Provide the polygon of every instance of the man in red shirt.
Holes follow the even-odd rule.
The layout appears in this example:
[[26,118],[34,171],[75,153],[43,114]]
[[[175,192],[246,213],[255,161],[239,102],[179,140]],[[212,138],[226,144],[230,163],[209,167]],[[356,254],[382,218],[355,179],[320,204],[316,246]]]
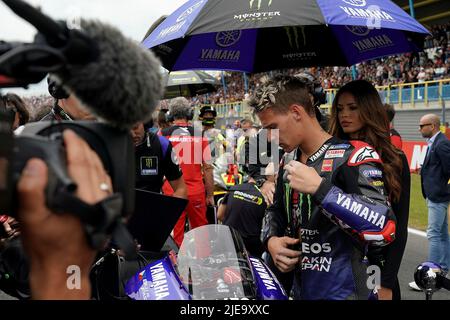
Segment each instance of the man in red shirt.
[[402,150],[402,139],[399,133],[393,127],[392,122],[394,118],[395,114],[395,110],[393,106],[389,104],[385,103],[387,104],[384,104],[388,117],[390,124],[390,131],[391,143],[396,147],[401,150]]
[[445,122],[445,131],[444,133],[448,140],[449,139],[450,141],[450,130],[449,123],[447,122]]
[[[185,223],[187,214],[191,229],[207,224],[206,211],[208,205],[214,205],[214,199],[213,194],[214,190],[213,167],[210,162],[211,155],[207,139],[203,138],[201,128],[196,132],[193,127],[188,124],[188,121],[192,119],[193,111],[188,100],[182,97],[173,99],[170,103],[170,113],[174,120],[172,126],[161,131],[162,135],[167,137],[171,142],[177,159],[172,159],[179,162],[188,191],[188,198],[189,202],[187,208],[178,221],[174,229],[174,238],[176,243],[180,246],[183,240]],[[168,184],[164,184],[163,189],[164,193],[169,195],[173,192]]]

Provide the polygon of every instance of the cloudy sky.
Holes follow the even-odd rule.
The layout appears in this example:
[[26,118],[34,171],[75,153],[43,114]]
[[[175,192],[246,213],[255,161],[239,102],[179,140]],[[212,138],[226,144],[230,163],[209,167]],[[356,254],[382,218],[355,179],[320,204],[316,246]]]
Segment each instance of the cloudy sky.
[[[93,18],[115,25],[127,36],[138,41],[141,41],[151,24],[162,15],[171,13],[188,0],[25,0],[33,5],[40,6],[43,12],[54,18],[67,20],[74,17]],[[14,40],[31,42],[36,32],[34,28],[16,16],[0,0],[0,40],[4,40],[9,41]],[[31,87],[28,93],[42,90],[43,84]]]

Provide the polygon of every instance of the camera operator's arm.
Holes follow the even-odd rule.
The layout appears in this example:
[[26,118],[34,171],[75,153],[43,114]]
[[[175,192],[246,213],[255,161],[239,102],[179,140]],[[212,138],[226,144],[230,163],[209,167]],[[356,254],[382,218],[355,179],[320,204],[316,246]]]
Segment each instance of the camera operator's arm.
[[[45,189],[48,179],[48,169],[45,163],[39,159],[30,159],[27,164],[18,183],[19,205],[18,215],[21,223],[22,238],[24,246],[30,259],[30,285],[33,299],[90,299],[90,293],[89,271],[96,253],[88,244],[84,229],[80,220],[72,214],[56,214],[47,208],[45,202]],[[69,174],[78,186],[76,195],[87,204],[95,204],[110,195],[108,191],[101,190],[100,185],[106,183],[112,191],[110,179],[97,155],[89,147],[86,142],[70,131],[65,131],[64,136],[67,158],[67,165]],[[78,267],[81,272],[79,280],[80,288],[70,289],[68,279],[71,275],[69,266]]]
[[203,172],[205,184],[206,194],[206,204],[212,206],[214,205],[214,186],[213,169],[213,165],[204,163],[203,166]]
[[206,205],[211,206],[215,206],[214,199],[214,182],[213,169],[211,155],[208,142],[206,139],[203,139],[202,144],[203,159],[202,168],[206,192]]
[[187,199],[187,187],[182,176],[180,178],[173,180],[167,180],[174,191],[173,196],[176,197],[180,198]]

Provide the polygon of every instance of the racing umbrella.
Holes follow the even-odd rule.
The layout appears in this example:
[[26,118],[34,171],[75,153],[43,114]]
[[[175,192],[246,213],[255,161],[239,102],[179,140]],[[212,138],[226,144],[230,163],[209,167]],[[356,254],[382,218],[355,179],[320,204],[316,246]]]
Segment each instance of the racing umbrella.
[[165,92],[164,99],[169,99],[181,96],[187,97],[191,97],[216,91],[217,87],[220,83],[217,79],[205,72],[197,70],[193,71],[178,71],[170,72],[167,77],[166,91]]
[[363,61],[383,56],[421,50],[423,46],[423,38],[430,33],[403,10],[389,0],[189,0],[170,15],[155,28],[143,42],[144,46],[153,50],[160,58],[164,67],[169,70],[211,69],[244,71],[253,73],[286,68],[317,66],[348,66]]

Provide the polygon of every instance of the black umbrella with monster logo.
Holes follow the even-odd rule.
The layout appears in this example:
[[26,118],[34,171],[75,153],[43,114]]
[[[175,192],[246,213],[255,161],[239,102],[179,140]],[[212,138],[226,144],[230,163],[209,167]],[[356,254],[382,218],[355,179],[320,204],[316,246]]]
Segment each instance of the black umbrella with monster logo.
[[389,0],[190,0],[170,15],[151,32],[143,41],[144,46],[153,50],[160,58],[164,67],[169,70],[211,69],[244,71],[252,73],[278,69],[313,66],[347,66],[366,60],[388,55],[421,50],[424,38],[429,32],[403,10]]

